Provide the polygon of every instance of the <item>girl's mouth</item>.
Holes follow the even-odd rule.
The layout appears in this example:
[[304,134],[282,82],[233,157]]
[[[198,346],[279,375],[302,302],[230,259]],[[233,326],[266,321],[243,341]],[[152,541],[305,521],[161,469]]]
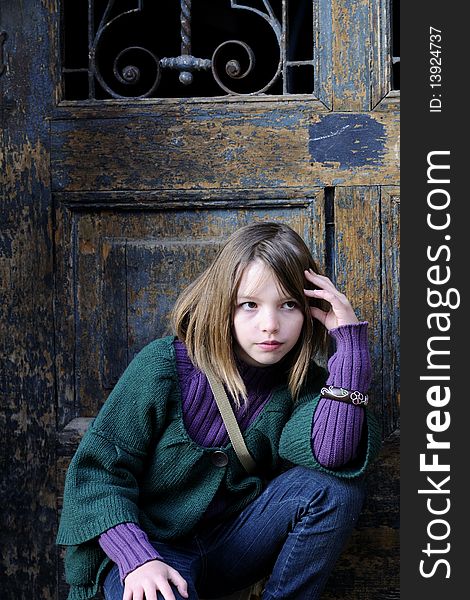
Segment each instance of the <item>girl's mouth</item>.
[[267,340],[257,344],[257,346],[263,350],[270,351],[272,351],[278,349],[282,344],[282,343],[276,340]]

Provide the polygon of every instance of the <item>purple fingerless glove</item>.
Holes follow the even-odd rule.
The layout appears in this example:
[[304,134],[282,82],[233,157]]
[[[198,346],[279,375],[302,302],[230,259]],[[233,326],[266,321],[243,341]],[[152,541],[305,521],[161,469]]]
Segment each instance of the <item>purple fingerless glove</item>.
[[[327,399],[321,399],[314,414],[312,433],[312,448],[318,462],[329,469],[339,468],[355,458],[361,437],[364,418],[364,407],[356,406],[339,401]],[[367,334],[368,322],[361,323],[342,326],[331,330],[330,335],[336,340],[336,351],[328,362],[329,375],[326,384],[367,393],[371,380],[371,366],[368,345]]]
[[98,541],[100,546],[110,559],[117,564],[119,570],[121,581],[132,571],[150,560],[162,560],[162,558],[150,543],[148,537],[145,532],[141,530],[139,526],[134,523],[122,523],[112,528],[101,534]]

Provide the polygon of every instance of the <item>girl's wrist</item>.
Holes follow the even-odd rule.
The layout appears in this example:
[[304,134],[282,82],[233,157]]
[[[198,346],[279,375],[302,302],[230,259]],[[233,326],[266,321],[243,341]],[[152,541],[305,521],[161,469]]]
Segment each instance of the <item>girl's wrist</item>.
[[330,331],[331,336],[335,339],[336,345],[336,351],[330,359],[328,363],[329,376],[327,382],[328,385],[360,391],[364,393],[369,389],[371,377],[371,368],[368,344],[368,322],[360,322],[355,324],[344,325]]
[[128,574],[144,564],[152,560],[162,560],[161,556],[151,544],[145,532],[135,523],[122,523],[101,534],[99,539],[99,543],[101,547],[111,560],[117,564],[119,571],[122,582]]
[[348,342],[350,343],[354,337],[359,338],[364,335],[367,336],[368,328],[368,321],[358,321],[340,325],[336,327],[331,329],[329,333],[338,343],[343,342],[347,344]]

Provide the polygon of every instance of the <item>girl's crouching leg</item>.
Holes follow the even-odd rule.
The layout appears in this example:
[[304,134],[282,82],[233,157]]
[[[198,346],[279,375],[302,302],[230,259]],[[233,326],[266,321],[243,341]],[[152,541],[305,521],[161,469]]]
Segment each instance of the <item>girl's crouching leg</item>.
[[[296,466],[281,476],[285,481],[283,502],[295,508],[291,528],[276,561],[263,595],[263,600],[279,599],[290,600],[305,598],[312,600],[318,599],[339,556],[357,521],[364,499],[364,488],[363,481],[358,479],[346,479]],[[287,502],[286,494],[297,495]]]

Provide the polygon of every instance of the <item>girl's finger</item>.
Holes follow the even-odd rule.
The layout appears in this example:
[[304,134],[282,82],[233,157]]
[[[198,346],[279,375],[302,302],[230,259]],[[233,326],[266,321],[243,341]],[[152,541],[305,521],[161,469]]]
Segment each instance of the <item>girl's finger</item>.
[[354,311],[348,300],[344,295],[339,296],[325,290],[312,290],[310,294],[307,294],[311,297],[322,299],[326,301],[331,305],[331,309],[336,316],[342,319],[346,318],[348,320],[353,319],[353,323],[357,321]]
[[144,592],[143,588],[139,587],[135,589],[129,588],[130,594],[129,598],[132,600],[144,600]]
[[159,590],[165,600],[176,600],[173,592],[167,580],[162,580],[159,586]]
[[[344,294],[337,289],[331,281],[330,279],[325,276],[314,274],[313,271],[309,280],[313,283],[319,288],[323,290],[328,291],[333,294],[344,304],[349,304],[349,301],[345,294]],[[310,273],[307,270],[306,273]]]
[[318,291],[316,289],[312,289],[304,288],[304,292],[307,296],[314,297],[314,292]]
[[330,303],[333,307],[336,305],[340,304],[340,301],[336,294],[330,291],[321,289],[314,290],[304,290],[305,294],[310,297],[317,298],[325,300]]
[[305,275],[308,280],[312,283],[323,289],[327,289],[333,292],[339,292],[329,278],[315,273],[311,270],[305,271]]
[[133,595],[132,590],[126,587],[125,587],[123,595],[123,600],[133,600]]
[[316,318],[319,322],[320,321],[324,326],[325,324],[328,313],[320,309],[315,307],[311,307],[311,311],[312,317]]
[[304,291],[305,295],[312,298],[325,299],[324,294],[329,294],[332,296],[334,296],[333,292],[327,290],[321,289],[304,289]]
[[178,571],[171,569],[169,572],[169,579],[177,588],[180,594],[184,597],[188,597],[187,585],[187,581],[182,577]]
[[155,584],[150,583],[149,585],[145,587],[145,597],[144,595],[145,600],[157,600],[157,588]]
[[332,285],[329,285],[323,282],[317,281],[313,281],[315,282],[312,282],[315,287],[314,289],[309,289],[309,291],[319,291],[319,290],[328,292],[339,296],[340,294],[336,288],[331,284]]

